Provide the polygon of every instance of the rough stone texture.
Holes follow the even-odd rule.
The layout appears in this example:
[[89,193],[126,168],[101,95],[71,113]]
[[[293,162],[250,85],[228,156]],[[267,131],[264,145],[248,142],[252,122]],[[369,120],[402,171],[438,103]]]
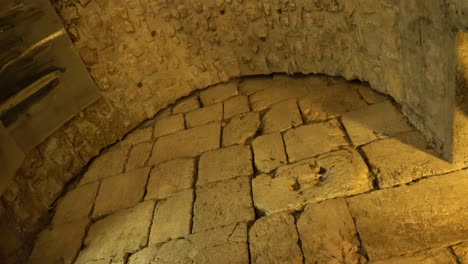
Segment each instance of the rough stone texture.
[[99,184],[98,182],[91,183],[76,187],[76,188],[68,192],[58,203],[55,214],[53,220],[53,224],[56,225],[76,220],[85,219],[90,215],[96,196],[98,190]]
[[185,115],[186,123],[187,127],[190,128],[208,123],[210,122],[222,120],[223,116],[223,107],[222,103],[217,103],[219,104],[212,105],[196,110],[190,112]]
[[86,228],[89,223],[89,219],[83,219],[52,227],[41,232],[36,239],[34,247],[28,263],[32,264],[53,263],[73,264],[77,255],[80,250],[82,241],[85,235]]
[[128,172],[124,173],[124,174],[107,178],[102,181],[100,186],[92,216],[95,218],[106,215],[121,209],[130,207],[140,202],[143,198],[146,183],[150,168],[146,167]]
[[275,132],[282,132],[288,129],[302,125],[302,118],[300,113],[295,99],[289,99],[273,105],[271,107],[262,118],[262,132],[265,134]]
[[350,112],[343,115],[342,122],[354,146],[358,146],[379,139],[385,138],[389,136],[393,136],[405,132],[407,132],[413,129],[409,124],[407,120],[395,106],[388,100],[386,101],[369,106],[356,111]]
[[120,143],[121,145],[126,146],[131,146],[151,140],[153,135],[153,127],[145,127],[132,132],[133,133],[128,134]]
[[173,114],[184,113],[195,110],[200,108],[200,103],[197,97],[193,96],[186,98],[179,102],[172,108],[172,112]]
[[283,140],[280,133],[274,133],[266,135],[255,138],[252,144],[253,149],[254,153],[255,167],[261,172],[267,173],[283,165],[287,164],[286,156],[283,144]]
[[407,183],[425,176],[435,175],[457,170],[465,166],[466,161],[463,163],[457,163],[451,164],[438,157],[434,150],[427,148],[428,144],[422,135],[418,132],[411,132],[392,138],[374,142],[363,147],[364,152],[367,157],[373,171],[377,178],[380,187],[385,188],[401,184]]
[[158,243],[190,234],[192,215],[192,208],[194,195],[193,194],[193,190],[189,189],[178,193],[165,200],[158,202],[154,211],[154,216],[149,241],[150,244]]
[[91,225],[84,243],[85,247],[80,253],[75,264],[83,264],[98,260],[117,258],[122,256],[128,253],[132,253],[136,252],[147,244],[150,225],[153,214],[154,205],[154,201],[147,201],[128,209],[113,214]]
[[294,162],[303,159],[308,158],[337,149],[343,146],[347,145],[347,143],[337,121],[333,120],[326,123],[321,123],[302,126],[288,131],[284,135],[284,140],[289,161]]
[[149,158],[151,154],[154,143],[153,141],[149,141],[151,142],[146,142],[138,144],[133,146],[130,152],[125,168],[126,171],[130,171],[139,168],[144,167]]
[[162,118],[156,122],[154,129],[154,131],[155,137],[159,137],[163,136],[185,129],[185,123],[183,114],[178,114],[170,116],[169,116]]
[[358,91],[365,101],[370,104],[374,104],[382,102],[390,99],[390,97],[376,91],[372,89],[369,85],[359,84],[358,87]]
[[247,225],[244,223],[239,223],[190,235],[183,239],[172,240],[164,244],[160,244],[152,245],[130,256],[129,260],[129,264],[153,263],[166,263],[183,264],[187,263],[200,264],[212,264],[225,263],[242,264],[249,263],[249,258],[247,244]]
[[356,151],[350,150],[343,150],[322,155],[315,159],[307,160],[300,163],[279,168],[276,173],[275,178],[268,175],[259,175],[252,180],[253,196],[255,207],[268,215],[278,212],[287,211],[296,211],[301,209],[305,204],[317,202],[334,198],[353,195],[366,192],[372,189],[372,183],[368,175],[368,169],[361,157]]
[[260,264],[265,263],[281,263],[302,264],[302,255],[301,250],[298,245],[298,235],[296,229],[294,217],[287,214],[282,213],[280,214],[276,214],[262,218],[256,221],[249,231],[249,244],[251,255],[251,262]]
[[232,118],[229,122],[223,129],[222,142],[222,146],[225,147],[232,145],[239,144],[243,145],[250,139],[252,139],[256,133],[260,125],[260,120],[258,112],[251,112],[249,113],[241,114],[236,116]]
[[93,161],[81,180],[79,184],[84,184],[104,178],[110,176],[117,175],[123,172],[129,149],[125,147],[117,147],[110,150],[102,154]]
[[466,242],[459,245],[453,247],[452,246],[453,250],[457,256],[459,261],[461,264],[465,264],[468,263],[468,242]]
[[152,156],[149,161],[149,164],[158,164],[165,161],[178,158],[187,157],[192,157],[207,151],[219,148],[221,128],[219,123],[211,123],[209,124],[178,132],[159,138],[156,142],[153,148]]
[[422,264],[456,264],[458,263],[455,258],[448,249],[434,249],[430,250],[424,251],[423,252],[407,256],[403,256],[390,259],[386,260],[371,262],[371,264],[411,264],[415,263]]
[[232,146],[230,147],[212,151],[202,154],[199,161],[199,168],[197,184],[199,186],[212,182],[220,181],[238,177],[241,176],[251,176],[253,173],[251,151],[249,146]]
[[360,263],[360,245],[355,228],[354,223],[344,199],[335,199],[326,201],[321,203],[309,205],[300,216],[297,222],[297,226],[302,244],[302,248],[306,264],[319,263],[343,263],[356,264]]
[[192,159],[177,159],[162,163],[153,169],[149,178],[147,188],[147,193],[145,199],[154,199],[159,200],[170,196],[182,190],[187,189],[192,187],[194,181],[195,171],[195,161]]
[[406,185],[395,188],[381,190],[353,197],[348,199],[349,208],[354,219],[363,245],[371,260],[379,260],[407,254],[430,248],[452,245],[464,240],[468,237],[468,204],[466,200],[468,193],[468,171],[460,171],[455,173],[424,179],[411,185]]
[[273,82],[272,77],[273,76],[268,75],[267,76],[263,76],[245,77],[240,80],[238,85],[238,89],[240,93],[240,94],[247,95],[247,96],[255,93],[262,90],[266,89],[270,87],[272,82]]
[[242,222],[247,222],[254,219],[255,217],[250,194],[250,179],[246,177],[239,177],[237,178],[228,180],[199,187],[196,188],[196,198],[194,206],[194,215],[192,232],[197,232],[221,226]]
[[214,86],[204,90],[200,92],[200,99],[203,105],[206,106],[211,104],[218,103],[230,97],[232,97],[238,95],[237,84],[238,86],[238,80],[234,80],[236,81],[232,81],[225,83],[218,84]]
[[224,105],[224,119],[228,119],[236,115],[243,113],[249,112],[250,108],[249,104],[249,100],[247,96],[237,96],[232,98],[225,101],[223,107]]
[[299,105],[303,114],[308,122],[324,121],[331,118],[335,118],[347,112],[367,106],[367,104],[360,96],[356,88],[341,80],[337,83],[330,85],[315,86],[311,89],[310,94],[299,101]]

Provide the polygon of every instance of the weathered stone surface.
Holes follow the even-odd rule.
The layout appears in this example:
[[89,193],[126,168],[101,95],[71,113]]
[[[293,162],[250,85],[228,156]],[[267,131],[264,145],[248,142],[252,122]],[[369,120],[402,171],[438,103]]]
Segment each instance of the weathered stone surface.
[[334,199],[315,204],[308,205],[297,221],[297,226],[302,244],[302,248],[304,255],[305,263],[352,263],[356,264],[360,263],[360,245],[355,228],[354,223],[344,199]]
[[255,165],[258,170],[262,172],[267,173],[283,165],[287,164],[287,160],[283,144],[283,140],[281,134],[277,133],[273,133],[255,138],[252,144],[254,155]]
[[358,87],[358,91],[359,93],[364,99],[366,101],[370,104],[374,104],[385,101],[390,99],[391,98],[387,96],[384,94],[380,93],[377,91],[373,89],[368,85],[363,84],[359,84]]
[[219,123],[211,123],[209,124],[178,132],[159,138],[154,145],[152,155],[149,161],[149,164],[158,164],[165,161],[178,158],[195,156],[207,151],[219,148],[221,128]]
[[300,98],[304,96],[309,93],[308,87],[307,87],[305,79],[299,78],[284,78],[276,74],[273,78],[269,87],[261,90],[251,95],[250,98],[251,108],[255,111],[260,111],[267,108],[269,106],[287,99],[294,98]]
[[251,151],[249,146],[233,146],[211,151],[201,155],[199,163],[199,168],[197,185],[200,186],[209,183],[234,178],[241,176],[251,176],[253,173]]
[[120,175],[107,178],[103,180],[100,186],[92,216],[95,218],[106,215],[121,209],[133,206],[142,200],[144,195],[145,187],[150,168],[146,167],[124,173]]
[[159,200],[171,196],[180,191],[186,189],[191,188],[193,184],[195,175],[195,161],[192,159],[177,159],[175,160],[168,161],[159,165],[152,170],[148,181],[147,192],[145,199],[154,199]]
[[348,196],[366,192],[372,189],[372,183],[368,175],[368,169],[361,157],[356,151],[350,150],[343,150],[322,155],[315,159],[307,160],[303,162],[296,164],[278,168],[275,177],[267,175],[259,175],[252,180],[253,196],[255,207],[268,215],[279,212],[286,211],[296,211],[301,209],[305,204],[317,202],[334,198]]
[[184,113],[195,110],[199,108],[200,108],[200,103],[197,97],[196,96],[192,96],[187,98],[186,98],[179,102],[172,108],[172,112],[173,114]]
[[225,263],[242,264],[249,263],[249,258],[247,244],[247,227],[245,223],[239,223],[190,235],[183,239],[172,240],[164,244],[160,244],[152,245],[130,256],[129,260],[129,264],[155,263],[166,263],[183,264],[187,263],[200,264],[212,264]]
[[222,103],[218,103],[213,105],[207,106],[190,112],[185,115],[187,128],[190,128],[208,123],[215,121],[219,121],[222,120],[223,116],[223,107]]
[[300,100],[299,101],[299,105],[302,112],[308,122],[323,121],[331,118],[335,118],[347,112],[368,106],[367,104],[360,96],[356,88],[351,86],[344,82],[340,82],[333,85],[325,85],[312,87],[310,90],[310,94]]
[[156,137],[160,137],[185,129],[185,123],[183,114],[180,113],[175,115],[169,116],[162,118],[156,122],[154,129],[155,138]]
[[118,212],[98,221],[91,226],[84,242],[85,247],[80,253],[75,264],[82,264],[89,263],[94,260],[109,259],[136,252],[147,244],[150,225],[153,214],[154,205],[154,201],[146,201],[128,209]]
[[151,140],[153,135],[153,127],[144,127],[146,128],[141,128],[134,131],[133,131],[129,134],[122,140],[120,144],[124,146],[131,146]]
[[167,240],[185,236],[190,234],[192,215],[192,208],[194,195],[192,189],[182,191],[164,200],[158,202],[154,211],[154,216],[150,236],[149,243],[152,244],[163,242]]
[[98,180],[110,176],[117,175],[123,172],[125,163],[129,149],[125,147],[117,147],[105,152],[99,156],[94,160],[81,180],[79,184],[83,184]]
[[52,227],[41,232],[36,239],[35,244],[28,263],[34,264],[51,263],[57,263],[72,264],[80,250],[82,241],[85,235],[87,225],[89,224],[89,220],[85,218],[78,221],[70,222]]
[[[456,264],[458,263],[453,255],[449,251],[448,249],[432,249],[415,254],[393,258],[386,260],[371,262],[371,264],[412,264],[416,263],[421,264]],[[463,263],[465,262],[460,262]]]
[[386,188],[400,184],[407,183],[419,178],[427,176],[440,174],[456,170],[464,167],[463,163],[457,163],[451,164],[437,157],[436,152],[426,147],[428,144],[424,137],[418,132],[409,132],[393,138],[377,141],[363,147],[364,152],[367,157],[373,171],[377,178],[380,188]]
[[238,80],[234,80],[226,83],[221,83],[200,92],[200,99],[203,105],[205,106],[216,103],[220,102],[230,97],[238,95],[237,84],[238,84]]
[[84,219],[88,217],[91,212],[96,196],[99,185],[98,181],[88,184],[82,185],[68,192],[58,203],[55,214],[53,220],[54,225],[65,223],[76,220]]
[[267,113],[263,116],[262,121],[262,132],[265,134],[275,132],[282,132],[288,129],[302,125],[302,118],[300,113],[295,99],[289,99],[284,101],[277,103],[271,106]]
[[335,120],[324,123],[312,124],[303,126],[287,131],[284,135],[284,140],[288,157],[290,162],[294,162],[303,159],[308,158],[334,150],[347,145],[344,135],[340,128],[338,122]]
[[445,175],[424,179],[412,185],[406,185],[394,188],[381,190],[349,198],[348,202],[351,213],[356,222],[362,243],[371,260],[379,260],[407,254],[430,248],[452,245],[464,240],[468,237],[468,206],[466,199],[468,192],[468,171],[460,171]]
[[154,143],[152,140],[148,142],[141,143],[137,145],[134,145],[130,151],[130,152],[125,168],[126,171],[130,171],[139,168],[144,167],[151,154]]
[[223,128],[222,145],[224,147],[237,144],[244,144],[255,135],[260,125],[260,120],[258,112],[251,112],[249,113],[241,114],[236,116],[231,119],[227,125]]
[[342,120],[344,126],[354,146],[358,146],[375,140],[384,138],[388,136],[393,136],[405,132],[407,132],[413,129],[409,124],[407,120],[395,106],[389,101],[385,101],[361,109],[344,114]]
[[224,104],[224,119],[227,119],[239,114],[249,112],[250,109],[248,97],[246,96],[237,96],[232,98],[225,101]]
[[247,77],[242,78],[239,82],[238,87],[240,94],[247,95],[247,96],[268,88],[271,87],[271,83],[273,82],[271,74],[267,76],[263,76]]
[[458,259],[461,264],[465,264],[468,263],[468,242],[466,242],[452,247]]
[[250,179],[246,177],[240,177],[216,183],[209,184],[196,188],[196,198],[194,206],[194,210],[193,227],[192,232],[198,232],[209,229],[230,224],[249,221],[254,219],[255,217],[250,194]]
[[294,217],[284,213],[264,217],[256,221],[249,231],[249,243],[252,263],[292,263],[302,264],[302,255],[301,250],[298,245],[298,235],[296,229]]

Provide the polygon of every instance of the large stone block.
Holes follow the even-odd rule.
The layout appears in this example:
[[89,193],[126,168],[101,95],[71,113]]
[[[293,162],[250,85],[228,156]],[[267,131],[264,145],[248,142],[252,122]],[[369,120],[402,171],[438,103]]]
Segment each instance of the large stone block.
[[280,133],[274,133],[266,135],[255,138],[252,144],[254,155],[255,165],[257,169],[261,172],[267,173],[283,165],[287,164],[287,159],[283,143],[283,139]]
[[250,139],[252,139],[256,133],[260,124],[259,114],[255,112],[248,113],[242,114],[236,116],[231,119],[227,125],[223,128],[222,145],[224,147],[237,144],[243,145]]
[[238,95],[238,92],[237,87],[238,81],[236,80],[225,83],[218,84],[200,92],[200,98],[203,105],[205,106],[216,103],[220,102],[230,97],[232,97]]
[[105,152],[99,156],[93,161],[81,180],[79,184],[83,184],[98,180],[106,177],[111,176],[117,175],[123,172],[125,164],[129,150],[129,148],[125,147],[117,147],[109,150]]
[[246,96],[237,96],[225,101],[223,106],[224,114],[224,119],[227,119],[239,114],[249,112],[250,109],[248,97]]
[[282,132],[288,129],[302,125],[302,118],[300,113],[295,99],[289,99],[284,101],[277,103],[271,106],[262,119],[262,133],[266,134],[274,132]]
[[150,142],[146,142],[138,144],[133,146],[130,152],[125,168],[126,171],[130,171],[139,168],[144,167],[149,158],[151,154],[154,143],[153,141],[148,141]]
[[187,127],[190,128],[208,123],[216,121],[219,121],[223,119],[223,105],[220,103],[212,105],[208,106],[207,106],[190,112],[185,115],[186,123]]
[[184,117],[182,113],[181,113],[162,118],[156,121],[155,125],[154,130],[155,137],[160,137],[185,129],[185,122]]
[[[455,258],[450,252],[449,250],[444,248],[445,249],[437,249],[427,250],[419,253],[383,260],[379,261],[371,262],[371,264],[412,264],[416,263],[421,264],[455,264],[459,263]],[[461,262],[464,263],[466,262]]]

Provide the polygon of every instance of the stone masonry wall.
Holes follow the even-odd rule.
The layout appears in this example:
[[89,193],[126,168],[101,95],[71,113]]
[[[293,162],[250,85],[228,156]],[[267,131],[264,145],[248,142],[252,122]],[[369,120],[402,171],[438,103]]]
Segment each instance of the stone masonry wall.
[[[396,0],[310,0],[298,1],[276,0],[172,0],[60,0],[54,3],[82,58],[101,91],[103,98],[75,117],[29,154],[10,187],[1,197],[0,212],[0,231],[6,234],[0,243],[0,256],[16,253],[26,239],[30,237],[47,218],[47,211],[68,182],[82,171],[83,167],[105,147],[115,142],[141,122],[153,116],[162,108],[197,89],[225,81],[237,76],[269,74],[278,72],[293,73],[322,73],[367,81],[377,90],[391,95],[401,104],[412,121],[430,136],[440,140],[439,122],[428,123],[417,114],[427,110],[432,116],[452,102],[450,98],[437,109],[429,109],[420,95],[426,93],[426,83],[419,84],[427,72],[418,72],[414,77],[410,71],[438,60],[444,67],[456,59],[449,48],[446,57],[429,56],[425,62],[420,58],[433,53],[433,48],[455,40],[445,14],[446,8],[436,0],[414,0],[403,3]],[[434,66],[426,70],[436,76],[428,87],[436,96],[440,85],[451,85],[452,71],[438,73],[440,68]],[[413,34],[422,26],[413,24],[415,17],[426,17],[424,30],[418,35]],[[426,45],[423,49],[414,46],[413,41],[423,40]],[[457,10],[462,1],[452,0],[451,10]],[[416,84],[421,88],[412,94],[406,87]],[[465,21],[453,15],[453,21],[466,26]],[[435,25],[436,31],[428,31]]]

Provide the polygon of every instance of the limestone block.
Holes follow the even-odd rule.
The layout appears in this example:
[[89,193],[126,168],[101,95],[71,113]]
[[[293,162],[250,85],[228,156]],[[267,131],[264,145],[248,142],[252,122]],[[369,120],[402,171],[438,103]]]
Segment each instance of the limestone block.
[[175,114],[177,115],[168,116],[157,120],[154,129],[155,137],[160,137],[185,129],[185,123],[183,114]]
[[283,165],[287,164],[286,156],[283,144],[283,140],[280,133],[274,133],[266,135],[255,138],[252,144],[254,155],[255,165],[258,170],[262,172],[267,173]]
[[348,202],[351,214],[355,220],[361,240],[371,261],[375,261],[408,254],[426,249],[452,245],[466,239],[468,235],[468,213],[466,199],[468,192],[468,175],[466,170],[424,179],[411,185],[405,185],[394,188],[381,190],[348,198]]
[[424,264],[437,264],[441,263],[448,264],[456,264],[458,263],[448,249],[432,249],[430,250],[422,251],[422,252],[405,256],[397,257],[385,260],[371,262],[371,264],[411,264],[415,263]]
[[243,113],[249,112],[250,109],[248,97],[240,95],[241,96],[236,96],[232,98],[225,101],[224,104],[224,119],[228,119],[236,115]]
[[149,161],[149,164],[158,164],[165,161],[178,158],[187,157],[193,157],[207,151],[219,148],[221,132],[220,124],[216,122],[181,131],[159,138],[154,145],[152,155]]
[[125,168],[126,171],[130,171],[139,168],[144,167],[151,154],[151,152],[154,144],[153,140],[148,142],[141,143],[137,145],[136,145],[131,148],[130,152]]
[[243,145],[248,141],[253,138],[257,131],[260,125],[260,120],[258,112],[251,112],[249,113],[241,114],[236,116],[231,119],[227,125],[223,128],[222,145],[224,147],[237,144]]
[[239,86],[239,90],[240,94],[246,95],[248,96],[257,92],[270,88],[272,85],[272,77],[270,76],[256,76],[252,78],[245,77],[241,79],[238,86]]
[[186,123],[188,128],[190,128],[208,123],[215,121],[219,121],[222,120],[223,116],[223,107],[222,103],[217,103],[219,104],[216,104],[204,107],[197,110],[192,111],[186,114],[185,119],[186,117]]
[[147,192],[145,199],[155,199],[157,200],[169,197],[182,190],[191,188],[193,184],[195,175],[195,161],[192,159],[178,159],[174,160],[168,161],[159,165],[152,170],[148,181]]
[[377,91],[372,89],[369,85],[359,84],[358,87],[358,91],[365,101],[370,104],[374,104],[382,102],[390,99],[390,97],[389,97],[384,94],[380,93]]
[[196,198],[194,206],[194,210],[193,227],[192,232],[197,232],[221,226],[242,222],[247,222],[254,219],[255,217],[250,194],[250,179],[246,177],[240,177],[216,183],[208,184],[201,187],[197,187],[196,192]]
[[464,243],[454,246],[453,245],[453,250],[458,258],[459,262],[463,264],[468,263],[468,242],[464,242]]
[[117,147],[107,151],[103,153],[99,156],[93,161],[81,180],[79,184],[84,184],[104,178],[110,176],[117,175],[123,172],[126,159],[127,160],[128,148],[121,147]]
[[124,146],[131,146],[151,140],[153,135],[153,128],[151,127],[147,127],[145,128],[137,129],[129,134],[122,140],[120,144]]
[[287,153],[290,162],[294,162],[303,159],[308,158],[334,150],[347,145],[344,134],[340,128],[339,123],[335,120],[328,121],[330,122],[305,125],[285,132],[284,139]]
[[274,132],[282,132],[291,128],[296,127],[302,124],[302,118],[300,113],[295,99],[290,99],[277,103],[271,106],[262,119],[262,133],[266,134]]
[[142,200],[145,191],[146,183],[150,168],[144,168],[133,170],[120,175],[107,178],[103,180],[100,186],[92,216],[95,218],[109,214],[121,209],[130,207],[136,204]]
[[189,190],[182,191],[164,200],[158,202],[154,211],[154,216],[150,236],[149,244],[154,244],[181,237],[188,235],[190,232],[192,216],[192,208],[194,195],[192,189],[187,189]]
[[273,80],[271,85],[269,88],[262,90],[250,95],[250,101],[252,110],[256,111],[260,111],[265,109],[269,106],[287,99],[296,98],[300,98],[308,94],[308,89],[306,85],[300,79],[298,80],[291,79],[289,82],[284,80]]
[[201,186],[211,182],[221,181],[242,176],[250,176],[253,174],[251,150],[249,146],[230,146],[232,147],[223,148],[205,153],[201,155],[199,163],[199,168],[197,186]]
[[200,99],[204,107],[211,104],[218,103],[230,97],[232,97],[238,95],[238,92],[237,87],[238,81],[237,80],[224,83],[218,84],[200,92]]
[[196,96],[193,96],[186,98],[181,101],[175,105],[172,109],[172,112],[173,114],[184,113],[195,110],[199,108],[200,108],[200,103],[197,97]]

